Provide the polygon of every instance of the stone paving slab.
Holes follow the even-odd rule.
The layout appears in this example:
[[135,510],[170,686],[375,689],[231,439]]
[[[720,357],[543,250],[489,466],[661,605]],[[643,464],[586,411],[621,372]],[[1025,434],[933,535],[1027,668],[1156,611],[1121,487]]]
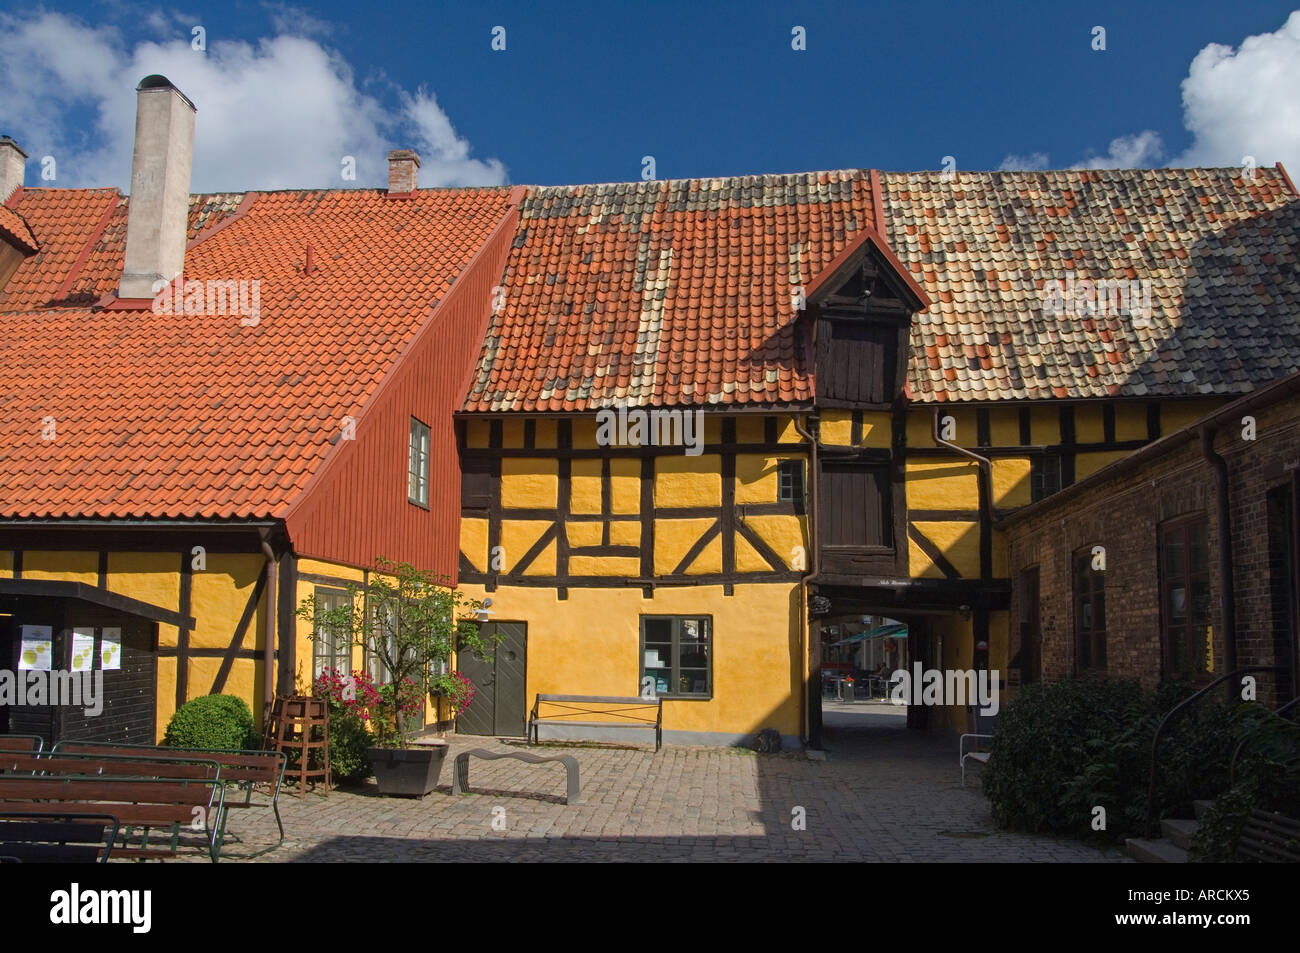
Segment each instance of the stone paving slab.
[[[281,805],[287,836],[283,846],[253,859],[257,862],[692,861],[1102,862],[1124,860],[1119,850],[1100,851],[1073,841],[997,831],[975,775],[961,788],[954,742],[892,727],[850,731],[827,730],[828,760],[814,762],[801,753],[761,755],[737,748],[669,746],[662,749],[562,744],[535,746],[533,752],[574,755],[581,766],[582,802],[564,805],[565,775],[559,764],[529,765],[512,759],[470,762],[470,794],[450,796],[452,757],[471,746],[504,751],[523,743],[452,735],[438,790],[421,800],[378,797],[374,783],[299,798],[292,788],[282,792]],[[225,862],[275,843],[275,829],[270,810],[231,811]],[[801,809],[806,829],[794,829],[795,810]]]

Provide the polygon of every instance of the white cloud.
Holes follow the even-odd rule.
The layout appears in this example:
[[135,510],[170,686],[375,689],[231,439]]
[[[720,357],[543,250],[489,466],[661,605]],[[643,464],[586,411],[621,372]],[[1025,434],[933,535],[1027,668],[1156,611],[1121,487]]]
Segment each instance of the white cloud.
[[1113,139],[1109,145],[1107,155],[1103,156],[1092,156],[1074,164],[1071,168],[1104,169],[1118,169],[1143,168],[1155,165],[1163,155],[1163,147],[1160,136],[1154,131],[1146,130],[1135,135],[1123,136]]
[[1182,87],[1184,124],[1194,137],[1193,144],[1175,161],[1175,165],[1240,166],[1245,156],[1253,156],[1259,165],[1281,162],[1292,169],[1300,167],[1300,11],[1295,11],[1277,32],[1247,37],[1236,50],[1216,42],[1205,47],[1194,58]]
[[[54,155],[58,162],[58,185],[128,185],[134,132],[135,86],[145,74],[166,76],[198,106],[192,189],[196,191],[383,185],[386,181],[388,148],[414,147],[422,156],[421,186],[501,184],[507,177],[501,161],[472,159],[470,144],[460,137],[430,91],[390,89],[393,106],[360,89],[346,60],[310,36],[286,33],[252,42],[210,40],[206,54],[191,50],[188,35],[166,42],[140,42],[129,50],[115,29],[93,29],[62,14],[39,12],[23,18],[0,14],[0,83],[7,93],[0,102],[0,128],[34,156]],[[340,175],[344,156],[356,157],[356,181],[343,181]],[[74,109],[92,117],[93,136],[71,119]],[[285,28],[298,13],[292,8],[280,8],[277,17]],[[320,34],[322,24],[298,20],[302,33]]]
[[1004,158],[998,167],[998,171],[1041,171],[1049,168],[1049,157],[1047,153],[1036,152],[1026,156],[1016,155],[1009,155]]
[[[1247,157],[1253,157],[1256,165],[1270,165],[1280,161],[1290,169],[1300,168],[1300,30],[1300,11],[1295,11],[1278,31],[1246,38],[1237,49],[1216,42],[1205,46],[1194,58],[1182,83],[1183,123],[1194,139],[1188,149],[1167,163],[1172,166],[1241,166]],[[1104,156],[1091,155],[1071,164],[1070,168],[1139,168],[1155,166],[1166,157],[1158,132],[1146,130],[1112,139]],[[1029,156],[1007,155],[999,168],[1038,170],[1050,167],[1048,155],[1037,151]]]

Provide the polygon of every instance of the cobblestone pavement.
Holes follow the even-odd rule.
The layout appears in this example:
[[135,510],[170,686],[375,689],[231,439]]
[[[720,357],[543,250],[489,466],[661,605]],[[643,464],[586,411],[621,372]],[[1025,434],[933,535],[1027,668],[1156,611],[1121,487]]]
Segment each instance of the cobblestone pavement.
[[[291,787],[282,793],[281,808],[288,837],[283,845],[256,858],[259,862],[508,861],[967,861],[1093,862],[1122,859],[1118,851],[1101,852],[1071,841],[996,831],[976,777],[961,788],[954,742],[904,730],[890,714],[846,716],[827,712],[826,760],[812,760],[804,754],[757,755],[740,748],[667,746],[656,755],[650,747],[543,746],[534,753],[575,755],[581,766],[582,799],[580,804],[564,805],[564,772],[559,764],[531,765],[513,760],[470,761],[471,794],[451,797],[452,756],[471,746],[507,751],[516,743],[454,735],[438,789],[421,800],[378,797],[373,784],[298,798]],[[269,810],[232,811],[223,862],[274,843],[276,829]],[[803,808],[807,829],[794,830],[795,808]],[[843,723],[855,720],[868,726],[849,730]]]

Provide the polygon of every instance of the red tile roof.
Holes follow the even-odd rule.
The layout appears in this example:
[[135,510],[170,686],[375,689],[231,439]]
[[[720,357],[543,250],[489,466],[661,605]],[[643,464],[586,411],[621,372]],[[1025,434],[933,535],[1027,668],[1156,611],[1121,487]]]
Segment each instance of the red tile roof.
[[805,353],[794,328],[794,289],[808,285],[841,250],[874,222],[868,172],[850,171],[532,189],[522,205],[519,229],[503,282],[505,307],[494,316],[466,410],[575,411],[625,399],[631,405],[806,402],[811,396]]
[[[890,249],[930,303],[913,321],[908,390],[917,401],[1237,394],[1300,368],[1300,204],[1279,169],[1257,169],[1251,182],[1235,169],[1146,170],[991,173],[879,173],[874,196],[869,172],[857,171],[532,189],[526,201],[504,282],[505,308],[494,317],[465,410],[482,412],[587,410],[622,398],[634,406],[801,402],[811,400],[810,368],[797,338],[790,290],[810,281],[878,224]],[[1150,327],[1136,327],[1131,314],[1044,314],[1043,285],[1071,279],[1145,281],[1151,292]]]
[[[21,264],[0,307],[5,332],[0,346],[0,514],[11,517],[263,517],[283,514],[337,441],[344,417],[356,415],[509,207],[506,189],[425,190],[399,203],[374,190],[329,190],[256,193],[241,218],[232,217],[242,196],[197,196],[191,205],[191,236],[207,233],[186,252],[186,281],[260,281],[260,321],[246,327],[238,313],[175,315],[47,305],[65,285],[67,297],[86,302],[114,288],[121,265],[126,204],[114,190],[25,190],[17,205],[41,243],[43,252]],[[304,275],[303,262],[310,243],[314,270]]]
[[11,244],[27,252],[36,252],[39,247],[27,224],[19,214],[4,204],[0,204],[0,240],[6,240]]

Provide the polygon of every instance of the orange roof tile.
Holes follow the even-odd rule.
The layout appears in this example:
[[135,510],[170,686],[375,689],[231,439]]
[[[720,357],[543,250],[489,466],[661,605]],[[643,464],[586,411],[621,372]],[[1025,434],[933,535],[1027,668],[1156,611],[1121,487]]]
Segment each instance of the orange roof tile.
[[[18,204],[42,244],[42,253],[21,264],[0,307],[5,328],[0,355],[0,512],[11,517],[261,517],[282,515],[330,450],[347,416],[356,417],[389,369],[508,208],[506,189],[424,190],[408,201],[392,202],[376,190],[331,190],[255,193],[243,216],[212,232],[243,200],[243,196],[199,196],[191,204],[191,236],[207,233],[186,252],[186,281],[256,281],[261,308],[257,324],[241,324],[241,314],[170,314],[47,305],[72,275],[68,297],[85,302],[114,287],[121,264],[126,206],[114,190],[29,190]],[[307,244],[313,248],[313,272],[302,273]]]
[[19,214],[4,204],[0,204],[0,238],[27,252],[36,252],[39,247],[27,224]]
[[797,402],[811,399],[805,350],[795,327],[794,290],[809,284],[863,229],[874,225],[868,173],[852,171],[532,189],[521,206],[519,229],[503,282],[506,307],[494,315],[466,410],[575,411],[623,400],[635,406]]

